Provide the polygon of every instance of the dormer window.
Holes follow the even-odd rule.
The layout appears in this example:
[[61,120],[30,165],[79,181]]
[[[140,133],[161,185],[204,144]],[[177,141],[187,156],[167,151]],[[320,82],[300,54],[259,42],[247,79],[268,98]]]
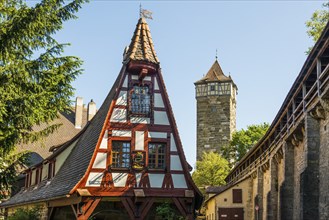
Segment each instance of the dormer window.
[[151,96],[149,91],[149,87],[145,85],[141,86],[137,85],[134,85],[132,90],[131,91],[130,106],[130,110],[131,114],[136,115],[144,115],[148,116],[150,114],[151,108]]

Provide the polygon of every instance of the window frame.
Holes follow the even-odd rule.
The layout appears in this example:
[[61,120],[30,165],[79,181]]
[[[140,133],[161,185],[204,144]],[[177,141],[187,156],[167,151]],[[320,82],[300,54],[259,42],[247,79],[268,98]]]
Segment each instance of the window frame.
[[[129,112],[129,116],[151,117],[153,110],[153,91],[152,82],[145,82],[141,83],[136,81],[130,83],[129,91],[128,106]],[[147,87],[148,89],[147,94],[149,97],[149,108],[148,112],[144,112],[140,111],[136,112],[133,112],[132,106],[133,102],[133,94],[135,87]],[[139,110],[141,109],[140,105],[136,105],[139,106],[138,109]]]
[[49,161],[48,166],[48,174],[47,179],[50,179],[54,177],[55,175],[55,161]]
[[[147,166],[149,169],[160,170],[164,170],[166,167],[167,161],[167,143],[165,142],[148,142],[148,147],[147,151],[148,153]],[[150,145],[156,145],[156,152],[151,154],[150,151]],[[151,164],[155,164],[156,165],[151,167],[150,163],[151,157],[151,155],[155,155],[154,159],[155,161],[155,162]],[[164,146],[163,153],[159,153],[159,150],[158,145],[160,145]],[[163,156],[163,162],[161,166],[159,166],[159,156]]]
[[[113,169],[128,169],[130,168],[132,164],[131,157],[132,148],[131,141],[129,140],[111,140],[111,163],[110,167]],[[127,166],[116,166],[116,164],[122,164],[122,162],[124,159],[128,159],[128,163]],[[115,143],[122,143],[122,145],[120,147],[120,151],[115,151],[114,146],[115,148]],[[124,147],[123,144],[129,144],[129,150],[126,152],[123,151]],[[119,155],[119,156],[120,157],[118,162],[115,162],[115,159],[118,158],[118,157],[114,157],[114,154]],[[122,157],[126,154],[126,158]],[[126,165],[126,162],[125,163]]]

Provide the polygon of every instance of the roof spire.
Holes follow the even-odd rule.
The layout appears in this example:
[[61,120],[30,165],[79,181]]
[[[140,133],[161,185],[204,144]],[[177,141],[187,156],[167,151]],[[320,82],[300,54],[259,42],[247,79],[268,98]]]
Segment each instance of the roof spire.
[[139,15],[141,19],[142,17],[142,4],[140,2],[140,6]]
[[140,18],[136,26],[136,28],[130,44],[127,51],[125,52],[124,61],[126,63],[127,63],[131,60],[140,61],[145,61],[150,62],[155,64],[159,64],[159,61],[156,55],[151,35],[150,30],[147,23],[145,18],[148,18],[152,16],[150,14],[151,12],[141,8]]
[[218,51],[216,47],[216,55],[215,58],[217,62],[218,59]]

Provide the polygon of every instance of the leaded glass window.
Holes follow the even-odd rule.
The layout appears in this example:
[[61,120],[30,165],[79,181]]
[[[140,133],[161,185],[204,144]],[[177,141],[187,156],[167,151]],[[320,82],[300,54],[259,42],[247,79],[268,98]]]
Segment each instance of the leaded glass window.
[[150,113],[151,101],[151,97],[148,86],[139,86],[135,85],[132,90],[131,93],[131,103],[130,110],[132,114],[138,114],[147,115]]
[[117,168],[129,168],[130,164],[130,142],[116,141],[112,141],[112,167]]
[[165,143],[149,143],[148,148],[148,167],[152,169],[164,169],[165,167],[165,159],[166,153],[165,155],[166,145]]

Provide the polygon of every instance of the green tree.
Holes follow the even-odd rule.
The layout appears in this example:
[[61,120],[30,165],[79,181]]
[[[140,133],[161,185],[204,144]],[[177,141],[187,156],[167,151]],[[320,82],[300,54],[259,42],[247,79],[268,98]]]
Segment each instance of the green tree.
[[177,212],[172,206],[170,203],[166,202],[161,204],[156,207],[156,211],[157,217],[161,217],[161,219],[170,220],[181,220],[185,219],[179,214]]
[[17,211],[10,216],[9,215],[8,220],[36,220],[41,219],[41,207],[37,206],[30,209],[23,209],[21,208],[17,209]]
[[[316,10],[312,15],[311,19],[307,21],[306,20],[307,33],[310,38],[315,42],[318,40],[324,28],[328,22],[329,20],[329,3],[325,3],[321,6],[325,9],[321,10]],[[312,48],[311,46],[306,53],[309,54]]]
[[225,185],[225,179],[228,174],[230,170],[229,166],[228,161],[219,154],[218,153],[210,152],[208,153],[204,152],[201,161],[197,161],[196,164],[196,170],[193,172],[192,177],[195,183],[198,187],[213,186]]
[[223,146],[221,149],[221,153],[225,159],[229,161],[231,167],[237,162],[241,160],[241,159],[249,150],[252,147],[264,136],[269,127],[269,123],[263,123],[263,124],[247,126],[246,130],[242,129],[233,133],[232,138],[229,145],[227,146]]
[[[5,170],[14,167],[24,158],[19,154],[14,161],[9,164],[2,162],[11,159],[15,153],[15,147],[22,142],[33,142],[54,131],[60,125],[56,124],[48,127],[40,131],[34,132],[32,127],[44,123],[48,123],[58,117],[58,112],[67,110],[71,103],[70,99],[73,94],[74,90],[71,84],[81,72],[82,61],[78,57],[62,55],[67,44],[57,42],[53,35],[62,28],[64,21],[76,18],[75,14],[86,0],[72,0],[68,2],[63,0],[42,0],[33,6],[29,6],[21,0],[0,0],[0,148],[0,156],[2,160],[0,166],[1,174],[11,174]],[[5,177],[1,175],[0,188],[5,191],[11,183],[12,176]]]

